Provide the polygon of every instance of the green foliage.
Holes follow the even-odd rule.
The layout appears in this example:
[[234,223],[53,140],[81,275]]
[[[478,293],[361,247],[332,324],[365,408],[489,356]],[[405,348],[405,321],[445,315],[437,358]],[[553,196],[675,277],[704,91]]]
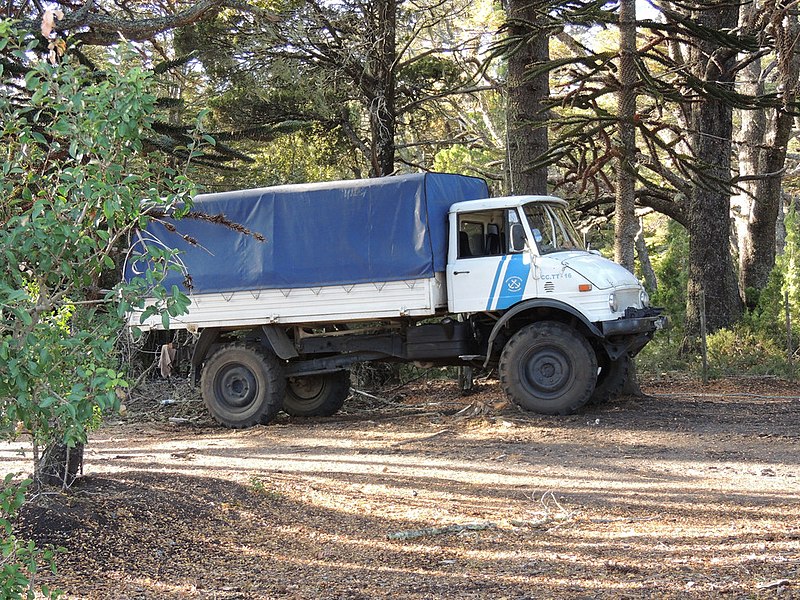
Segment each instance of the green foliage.
[[793,203],[785,218],[786,238],[784,253],[776,261],[776,267],[782,270],[783,279],[781,291],[784,295],[788,294],[789,307],[793,315],[800,318],[800,218]]
[[[190,189],[184,170],[149,159],[143,151],[153,122],[155,98],[149,91],[149,75],[129,63],[124,49],[112,58],[121,67],[100,80],[80,65],[35,63],[23,78],[26,95],[0,104],[4,154],[0,163],[0,193],[5,200],[0,215],[4,226],[0,238],[0,307],[3,313],[0,322],[0,436],[11,438],[20,427],[33,434],[36,443],[60,441],[70,445],[85,441],[86,429],[97,409],[105,413],[117,408],[119,390],[127,385],[115,362],[113,347],[128,310],[133,305],[141,306],[145,293],[156,293],[163,302],[149,310],[176,316],[189,300],[176,288],[168,292],[158,287],[159,273],[148,273],[146,279],[105,292],[98,291],[100,274],[115,267],[115,251],[144,219],[146,206],[159,206],[162,212],[185,200]],[[31,51],[5,22],[1,31],[3,44],[23,56]]]
[[433,164],[433,170],[439,172],[450,173],[467,174],[480,176],[484,173],[491,172],[492,164],[498,162],[498,153],[489,149],[479,148],[472,148],[461,145],[455,145],[435,153]]
[[[771,376],[786,377],[790,375],[784,339],[779,340],[763,330],[755,329],[751,323],[744,322],[730,329],[722,329],[709,335],[707,339],[708,365],[708,374],[711,378],[744,376]],[[702,359],[699,353],[689,354],[681,351],[682,336],[661,332],[642,351],[637,357],[637,369],[640,374],[647,376],[668,376],[672,374],[689,374],[699,378],[702,374]]]
[[11,600],[32,600],[37,597],[56,598],[62,595],[42,585],[41,594],[36,594],[31,583],[41,568],[48,568],[55,574],[55,556],[56,552],[53,548],[37,549],[34,543],[19,539],[13,534],[12,521],[19,509],[25,501],[25,494],[32,481],[25,480],[18,484],[13,484],[13,475],[8,474],[0,486],[0,557],[0,598]]
[[649,342],[636,358],[637,371],[640,375],[657,377],[677,373],[686,373],[691,371],[694,365],[699,364],[699,358],[680,353],[679,347],[681,340],[672,330],[657,332],[653,340]]
[[[170,263],[171,253],[153,252],[157,269],[129,284],[121,283],[106,291],[100,284],[103,274],[117,270],[120,250],[128,246],[127,236],[147,220],[149,211],[167,215],[181,205],[189,206],[192,189],[187,174],[188,165],[146,154],[155,135],[152,129],[156,98],[150,91],[150,76],[135,64],[139,61],[123,46],[107,58],[112,67],[100,77],[78,63],[35,61],[37,40],[17,32],[8,20],[0,22],[0,46],[30,68],[24,75],[8,76],[0,63],[0,136],[2,140],[0,159],[0,309],[0,439],[13,439],[21,430],[30,434],[35,445],[65,444],[70,447],[86,441],[87,431],[98,425],[98,415],[116,411],[127,382],[113,350],[131,307],[143,307],[146,295],[161,298],[149,312],[163,313],[166,320],[182,311],[189,299],[176,288],[166,291],[159,283]],[[32,579],[40,563],[52,563],[53,550],[41,550],[14,537],[11,518],[24,499],[24,491],[30,482],[15,487],[8,476],[0,493],[0,545],[2,549],[0,598],[34,598]],[[189,161],[199,153],[194,145],[184,149]]]
[[209,173],[209,177],[215,178],[215,184],[224,189],[239,189],[291,183],[302,183],[316,181],[326,181],[351,178],[356,171],[360,161],[355,152],[337,139],[335,133],[324,131],[318,126],[310,126],[305,131],[287,134],[265,143],[254,145],[246,150],[253,162],[233,172]]
[[791,317],[794,340],[798,340],[800,332],[800,219],[793,205],[788,212],[785,219],[786,235],[784,252],[777,257],[766,286],[760,292],[748,290],[748,304],[756,306],[745,316],[745,323],[762,336],[785,347],[787,339],[786,330],[786,303],[787,297]]
[[[742,322],[732,328],[719,330],[707,337],[709,376],[714,377],[749,375],[789,376],[787,355],[784,294],[788,292],[790,307],[795,324],[794,339],[800,339],[798,324],[800,312],[800,222],[795,211],[791,210],[786,219],[787,235],[784,255],[779,256],[765,288],[757,293],[750,289],[751,300],[755,307],[748,312]],[[671,323],[671,329],[659,334],[641,353],[637,359],[639,370],[644,374],[660,374],[672,372],[691,372],[698,377],[701,373],[701,359],[699,355],[686,355],[681,353],[683,316],[685,312],[686,264],[688,241],[685,230],[674,222],[669,222],[665,237],[656,240],[655,245],[662,250],[654,253],[653,260],[659,281],[659,289],[653,296],[654,304],[666,307]]]
[[669,220],[667,224],[665,237],[661,240],[657,240],[651,258],[659,285],[657,290],[652,295],[652,305],[664,308],[673,328],[682,329],[686,312],[686,294],[688,278],[688,259],[689,241],[688,234],[684,228],[675,221]]
[[708,336],[707,342],[709,373],[710,377],[739,376],[743,374],[754,375],[771,375],[786,376],[788,372],[785,349],[772,339],[755,331],[747,325],[738,325],[731,329],[721,329]]
[[755,305],[753,309],[749,310],[744,317],[744,322],[755,331],[774,340],[785,341],[785,302],[784,298],[785,276],[782,257],[777,257],[776,263],[771,272],[766,286],[759,292],[751,289],[747,289],[748,306]]

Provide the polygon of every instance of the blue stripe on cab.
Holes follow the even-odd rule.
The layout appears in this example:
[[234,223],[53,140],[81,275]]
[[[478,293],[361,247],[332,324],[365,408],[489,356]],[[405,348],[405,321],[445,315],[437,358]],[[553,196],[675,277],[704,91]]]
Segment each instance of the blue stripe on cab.
[[[525,263],[523,254],[515,254],[510,256],[510,261],[503,280],[499,287],[499,296],[496,306],[496,310],[505,309],[521,301],[524,295],[530,272],[530,263]],[[495,290],[493,285],[492,297],[494,296]],[[500,275],[499,269],[497,275]]]
[[505,263],[509,257],[505,256],[500,261],[497,268],[494,279],[488,299],[486,310],[492,310],[492,306],[498,286],[498,283]]

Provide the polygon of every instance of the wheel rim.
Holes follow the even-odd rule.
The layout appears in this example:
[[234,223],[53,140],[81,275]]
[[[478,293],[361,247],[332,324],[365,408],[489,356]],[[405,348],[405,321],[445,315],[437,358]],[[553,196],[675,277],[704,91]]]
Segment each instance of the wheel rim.
[[298,377],[290,378],[287,383],[288,389],[293,397],[300,402],[306,402],[313,401],[321,395],[325,386],[325,381],[323,377],[319,376],[308,376],[304,377]]
[[524,362],[524,367],[521,371],[523,383],[539,397],[552,398],[561,395],[572,379],[572,369],[569,359],[556,348],[545,348],[537,351],[527,356]]
[[240,364],[231,364],[222,368],[217,375],[215,382],[216,397],[228,408],[235,411],[241,411],[247,409],[258,396],[258,385],[255,374],[248,368]]

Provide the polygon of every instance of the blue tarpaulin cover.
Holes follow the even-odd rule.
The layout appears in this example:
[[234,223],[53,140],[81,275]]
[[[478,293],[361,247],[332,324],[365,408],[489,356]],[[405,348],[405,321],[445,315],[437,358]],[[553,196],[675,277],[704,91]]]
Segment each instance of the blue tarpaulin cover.
[[[146,267],[136,262],[137,246],[143,243],[161,245],[182,251],[179,257],[191,277],[194,292],[200,293],[266,289],[277,289],[426,278],[445,269],[447,250],[447,213],[452,203],[489,197],[486,184],[482,179],[450,174],[425,173],[370,179],[293,185],[198,195],[192,211],[212,215],[222,214],[229,220],[264,236],[264,242],[220,224],[189,218],[169,222],[177,231],[173,232],[161,222],[153,221],[137,236],[124,275],[129,279]],[[164,285],[183,285],[183,274],[171,273]],[[187,243],[181,235],[196,239],[199,245]]]

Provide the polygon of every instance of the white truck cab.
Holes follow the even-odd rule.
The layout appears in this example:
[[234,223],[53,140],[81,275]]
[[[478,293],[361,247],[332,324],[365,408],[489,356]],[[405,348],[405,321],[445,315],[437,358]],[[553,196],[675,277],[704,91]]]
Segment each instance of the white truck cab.
[[656,329],[664,325],[658,309],[650,309],[648,294],[631,272],[595,252],[587,251],[567,214],[567,202],[553,196],[515,196],[453,203],[448,216],[450,236],[447,270],[448,307],[454,313],[467,313],[483,344],[484,366],[496,363],[504,390],[515,402],[528,409],[549,414],[571,413],[590,400],[602,401],[621,390],[628,373],[630,359],[647,343]]
[[458,234],[450,236],[447,270],[448,308],[453,313],[470,313],[505,310],[525,300],[546,298],[574,307],[592,323],[619,319],[630,306],[639,309],[649,307],[649,298],[638,280],[626,269],[594,252],[585,250],[580,236],[567,216],[567,203],[560,198],[549,196],[516,196],[462,202],[452,205],[449,215],[449,229]]

